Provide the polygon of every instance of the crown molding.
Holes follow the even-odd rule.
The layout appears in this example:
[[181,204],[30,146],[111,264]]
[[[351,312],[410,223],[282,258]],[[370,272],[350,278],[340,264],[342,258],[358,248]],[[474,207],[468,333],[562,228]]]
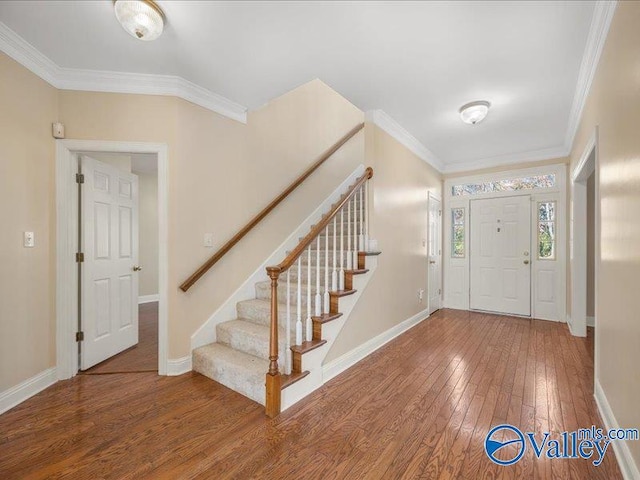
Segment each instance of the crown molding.
[[247,122],[247,108],[211,91],[197,85],[181,77],[175,76],[92,70],[61,68],[3,23],[0,21],[0,50],[56,88],[66,90],[170,96],[175,96],[242,123]]
[[571,150],[583,111],[591,86],[610,27],[618,1],[600,0],[596,3],[584,52],[580,68],[573,102],[565,138],[565,147],[567,151]]
[[454,162],[446,164],[443,173],[446,174],[473,171],[482,169],[540,161],[559,158],[568,156],[569,150],[564,146],[558,146],[539,150],[516,153],[483,158],[464,162]]
[[365,116],[366,120],[376,125],[390,135],[424,161],[441,173],[443,172],[444,166],[443,162],[439,159],[428,149],[395,120],[382,110],[371,110],[366,112]]

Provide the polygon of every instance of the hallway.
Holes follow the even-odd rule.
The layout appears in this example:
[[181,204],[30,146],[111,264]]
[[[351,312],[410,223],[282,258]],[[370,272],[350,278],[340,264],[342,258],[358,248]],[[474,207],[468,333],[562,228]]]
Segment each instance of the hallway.
[[593,335],[585,339],[570,336],[565,324],[443,309],[360,362],[275,419],[267,419],[261,406],[197,373],[162,378],[154,374],[81,376],[56,384],[0,417],[0,476],[4,479],[49,478],[64,474],[71,478],[199,478],[324,479],[459,478],[540,478],[621,479],[612,447],[608,450],[600,467],[594,467],[589,460],[535,459],[530,448],[519,462],[506,468],[491,463],[484,452],[484,438],[491,427],[506,422],[527,431],[556,433],[601,424],[593,397]]

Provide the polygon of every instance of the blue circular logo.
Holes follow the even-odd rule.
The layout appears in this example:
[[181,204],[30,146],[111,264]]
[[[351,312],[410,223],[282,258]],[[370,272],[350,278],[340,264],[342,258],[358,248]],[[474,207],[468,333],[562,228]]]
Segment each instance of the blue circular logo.
[[[508,424],[504,424],[495,427],[490,430],[485,439],[485,451],[488,457],[496,464],[506,466],[516,463],[524,455],[526,448],[524,434],[517,428]],[[500,452],[506,452],[502,448],[514,445],[513,452],[509,448],[509,455],[502,454],[501,457],[512,457],[507,459],[497,458],[496,455]]]

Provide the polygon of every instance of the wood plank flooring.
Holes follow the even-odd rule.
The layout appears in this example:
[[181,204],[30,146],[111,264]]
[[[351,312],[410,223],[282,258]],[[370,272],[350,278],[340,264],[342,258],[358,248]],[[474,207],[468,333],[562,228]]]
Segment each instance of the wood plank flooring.
[[251,479],[484,479],[548,478],[571,479],[622,479],[611,446],[600,468],[585,460],[537,460],[530,451],[516,464],[505,468],[491,463],[484,453],[483,441],[490,427],[506,421],[526,430],[558,432],[601,424],[592,395],[593,375],[593,335],[586,339],[571,337],[565,324],[448,310],[443,310],[400,336],[272,421],[264,416],[263,407],[196,373],[173,377],[159,377],[153,373],[80,376],[57,384],[0,417],[0,479]]
[[158,301],[139,305],[139,341],[137,345],[118,354],[81,373],[84,374],[107,374],[127,372],[157,372],[158,368]]

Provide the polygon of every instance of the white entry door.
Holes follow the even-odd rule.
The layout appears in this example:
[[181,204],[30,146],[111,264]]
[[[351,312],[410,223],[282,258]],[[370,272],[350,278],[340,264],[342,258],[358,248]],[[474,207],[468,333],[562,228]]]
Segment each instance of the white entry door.
[[442,278],[441,269],[442,262],[441,261],[441,223],[442,219],[441,202],[437,199],[430,196],[428,203],[428,259],[429,263],[428,268],[429,314],[441,309]]
[[530,284],[531,252],[530,248],[531,228],[531,209],[530,196],[521,196],[474,200],[470,202],[470,309],[526,316],[531,315]]
[[81,323],[84,336],[81,346],[81,369],[84,370],[138,343],[138,223],[138,177],[86,156],[81,156],[81,169],[85,181],[81,189],[81,244],[84,257],[81,269]]

